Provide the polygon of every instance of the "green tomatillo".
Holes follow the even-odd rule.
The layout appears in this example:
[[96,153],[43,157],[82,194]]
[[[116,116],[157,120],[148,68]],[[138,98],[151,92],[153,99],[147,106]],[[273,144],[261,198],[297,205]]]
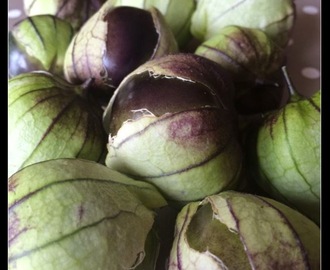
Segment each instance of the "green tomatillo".
[[81,85],[74,85],[67,82],[62,78],[47,72],[37,72],[23,73],[10,79],[8,83],[8,172],[10,176],[19,169],[32,163],[55,158],[66,157],[76,157],[83,158],[100,162],[104,162],[106,150],[106,136],[101,124],[102,110],[90,97],[89,90],[91,80]]
[[54,159],[32,164],[24,168],[10,177],[8,184],[8,269],[24,270],[45,269],[52,270],[65,269],[76,270],[109,269],[117,270],[130,269],[142,269],[137,267],[141,264],[147,269],[154,270],[154,262],[158,255],[157,250],[158,241],[153,228],[155,216],[155,210],[167,204],[156,188],[147,183],[136,181],[95,162],[82,159]]
[[229,25],[233,25],[264,30],[276,44],[284,48],[286,46],[293,29],[296,16],[294,0],[247,0],[243,1],[239,0],[228,0],[224,1],[214,0],[199,0],[191,19],[191,31],[193,36],[202,42],[218,34],[222,28]]
[[202,269],[213,270],[233,269],[237,270],[260,269],[305,269],[316,270],[320,269],[320,228],[313,222],[297,211],[275,200],[265,197],[252,194],[232,191],[225,191],[218,194],[210,196],[199,202],[192,202],[186,205],[177,216],[174,238],[167,269],[172,270],[198,270]]
[[257,184],[272,197],[297,209],[310,218],[319,225],[320,222],[320,195],[321,181],[320,168],[321,164],[320,159],[321,126],[320,90],[316,91],[309,97],[303,96],[294,90],[288,78],[291,93],[290,100],[283,108],[267,113],[260,125],[256,126],[247,143],[247,149],[250,171]]
[[109,135],[108,150],[106,161],[107,166],[138,179],[150,182],[157,186],[168,200],[181,203],[197,200],[225,189],[234,188],[238,185],[241,174],[242,162],[242,152],[238,140],[238,127],[236,111],[233,106],[234,89],[231,77],[220,65],[206,58],[194,54],[180,53],[166,56],[146,62],[126,77],[116,90],[104,112],[103,123],[106,130]]

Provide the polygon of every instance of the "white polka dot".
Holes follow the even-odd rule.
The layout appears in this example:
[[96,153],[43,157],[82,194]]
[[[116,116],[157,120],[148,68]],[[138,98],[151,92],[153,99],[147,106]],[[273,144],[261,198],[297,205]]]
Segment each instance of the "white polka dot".
[[293,39],[289,39],[288,44],[288,46],[292,46],[294,42],[294,40]]
[[8,18],[12,19],[20,17],[22,15],[22,11],[18,9],[11,9],[13,10],[9,10],[8,13]]
[[307,68],[303,68],[301,72],[303,76],[309,79],[316,79],[320,77],[320,73],[318,69],[311,67],[305,67]]
[[314,15],[319,13],[319,12],[318,8],[314,6],[308,5],[309,6],[304,6],[303,8],[303,12],[307,14]]

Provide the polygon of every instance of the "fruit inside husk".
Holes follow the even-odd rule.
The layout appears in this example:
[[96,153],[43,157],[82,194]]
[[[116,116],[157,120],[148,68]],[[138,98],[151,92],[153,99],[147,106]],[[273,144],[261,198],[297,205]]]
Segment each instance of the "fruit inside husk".
[[292,269],[292,264],[298,269],[320,269],[320,230],[318,226],[299,212],[287,206],[269,198],[235,191],[225,191],[218,194],[210,196],[199,202],[191,202],[184,207],[177,216],[174,241],[171,252],[168,266],[170,270],[179,269],[210,269],[214,270],[227,269],[280,269]]
[[149,182],[157,186],[168,200],[175,202],[186,203],[226,189],[236,187],[240,181],[242,162],[242,152],[238,142],[237,117],[233,102],[233,84],[229,75],[222,67],[209,59],[192,54],[181,53],[169,55],[147,62],[131,73],[125,78],[116,90],[104,112],[103,119],[104,126],[109,134],[108,149],[106,165],[111,168],[129,175],[134,178]]
[[82,27],[76,35],[72,39],[65,56],[64,67],[65,78],[72,83],[81,83],[89,78],[93,77],[97,86],[105,89],[118,87],[123,78],[143,63],[149,60],[178,51],[177,42],[163,16],[158,9],[152,7],[147,10],[129,6],[118,6],[114,7],[111,2],[105,2],[102,6]]

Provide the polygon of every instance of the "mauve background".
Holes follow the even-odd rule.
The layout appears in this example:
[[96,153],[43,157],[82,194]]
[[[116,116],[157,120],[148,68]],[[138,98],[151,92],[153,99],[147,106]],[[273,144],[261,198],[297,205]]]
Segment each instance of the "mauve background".
[[[320,83],[321,45],[320,41],[321,37],[320,33],[321,17],[321,4],[320,0],[295,0],[296,5],[297,17],[292,39],[288,47],[287,56],[287,69],[290,75],[296,90],[305,95],[309,95],[321,88]],[[162,245],[161,250],[162,255],[159,262],[157,269],[161,270],[165,269],[165,260],[168,255],[170,245],[172,240],[173,232],[173,226],[177,211],[168,207],[160,210],[160,214],[157,222],[161,228]],[[10,30],[14,24],[25,17],[23,9],[22,0],[9,0],[8,5],[8,26]],[[19,10],[22,13],[19,15]]]

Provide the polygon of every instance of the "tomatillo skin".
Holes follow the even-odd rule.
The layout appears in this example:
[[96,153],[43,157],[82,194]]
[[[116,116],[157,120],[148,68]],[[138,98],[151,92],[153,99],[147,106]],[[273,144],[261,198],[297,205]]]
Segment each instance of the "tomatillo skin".
[[236,187],[240,182],[242,163],[242,153],[238,138],[238,130],[237,117],[233,102],[234,91],[231,77],[221,66],[203,57],[193,54],[180,53],[166,56],[145,63],[126,77],[116,90],[104,112],[103,123],[106,131],[109,135],[108,150],[106,161],[107,166],[138,179],[149,182],[157,186],[168,200],[180,204],[199,199],[222,190]]
[[53,270],[64,269],[78,270],[103,269],[136,269],[142,263],[146,269],[154,269],[154,262],[150,257],[158,255],[153,248],[158,244],[158,239],[154,236],[153,227],[156,209],[168,204],[153,185],[131,179],[126,176],[112,170],[101,164],[83,159],[69,158],[61,158],[35,163],[24,168],[10,177],[8,183],[8,269],[17,270],[49,269]]
[[23,73],[12,78],[8,81],[8,170],[9,176],[18,170],[30,164],[45,160],[63,157],[72,157],[83,158],[103,163],[106,151],[106,135],[102,127],[102,111],[89,95],[89,82],[82,85],[74,85],[67,82],[63,78],[44,71]]
[[240,270],[253,269],[310,269],[315,270],[320,269],[320,228],[309,219],[297,211],[275,200],[262,196],[234,191],[224,191],[218,194],[209,196],[198,202],[192,202],[183,207],[177,216],[175,230],[174,240],[170,254],[168,265],[168,270],[189,270],[206,269],[211,270],[234,269]]
[[173,34],[162,15],[155,7],[148,10],[126,6],[113,7],[112,3],[106,2],[83,26],[72,40],[66,53],[64,65],[65,76],[68,81],[72,83],[80,83],[90,78],[94,78],[96,86],[107,88],[116,88],[124,77],[140,65],[149,60],[171,53],[177,52],[178,48],[177,43]]

